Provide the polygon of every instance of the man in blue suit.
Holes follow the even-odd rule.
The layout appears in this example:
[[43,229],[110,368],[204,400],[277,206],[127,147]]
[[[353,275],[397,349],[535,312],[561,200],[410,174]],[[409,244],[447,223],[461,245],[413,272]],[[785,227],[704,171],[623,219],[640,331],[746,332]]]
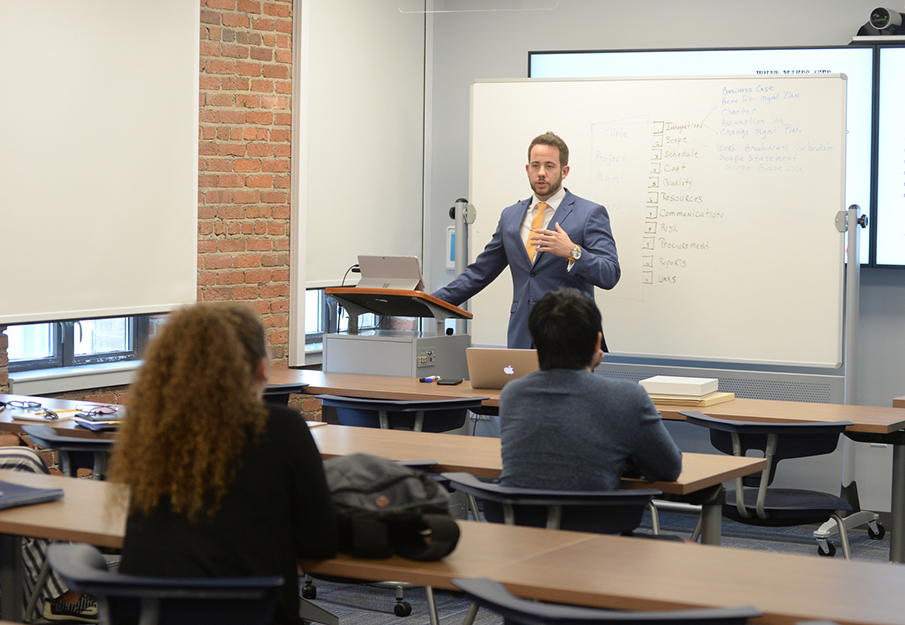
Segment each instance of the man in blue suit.
[[[432,294],[439,299],[458,305],[475,295],[496,278],[508,264],[513,282],[513,292],[507,342],[509,348],[532,348],[532,341],[527,322],[532,305],[546,292],[563,287],[572,287],[593,296],[594,286],[609,290],[616,285],[621,275],[614,238],[611,232],[608,214],[604,207],[574,195],[561,185],[569,172],[567,144],[555,134],[549,132],[535,138],[529,146],[526,169],[533,196],[504,209],[493,237],[473,263],[447,286]],[[601,345],[606,352],[605,339]]]

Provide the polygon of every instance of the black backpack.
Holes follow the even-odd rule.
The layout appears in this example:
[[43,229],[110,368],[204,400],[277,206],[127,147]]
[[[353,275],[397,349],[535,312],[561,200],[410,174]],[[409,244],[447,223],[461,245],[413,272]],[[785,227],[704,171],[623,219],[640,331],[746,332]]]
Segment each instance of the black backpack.
[[438,560],[450,553],[456,546],[460,530],[448,511],[449,496],[445,489],[426,474],[384,458],[367,454],[352,454],[325,460],[324,465],[327,482],[336,511],[339,536],[339,550],[357,557],[372,558],[384,558],[395,554],[415,560]]

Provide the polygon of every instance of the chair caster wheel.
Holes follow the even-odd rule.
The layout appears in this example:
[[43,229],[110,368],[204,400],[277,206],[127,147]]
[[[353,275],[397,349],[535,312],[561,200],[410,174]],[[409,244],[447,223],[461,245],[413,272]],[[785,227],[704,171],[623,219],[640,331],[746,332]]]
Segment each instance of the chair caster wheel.
[[316,599],[317,591],[316,586],[312,585],[305,585],[302,590],[302,597],[308,600],[312,600]]
[[825,551],[823,545],[818,545],[818,555],[825,557],[834,557],[836,553],[836,548],[833,542],[825,542]]
[[[869,537],[874,540],[880,540],[884,538],[886,532],[885,527],[879,522],[875,523],[869,524],[867,529]],[[877,526],[876,527],[876,531],[874,530],[873,525]]]
[[397,604],[394,607],[394,612],[397,617],[403,617],[408,616],[412,613],[412,608],[411,604],[405,601],[395,603]]

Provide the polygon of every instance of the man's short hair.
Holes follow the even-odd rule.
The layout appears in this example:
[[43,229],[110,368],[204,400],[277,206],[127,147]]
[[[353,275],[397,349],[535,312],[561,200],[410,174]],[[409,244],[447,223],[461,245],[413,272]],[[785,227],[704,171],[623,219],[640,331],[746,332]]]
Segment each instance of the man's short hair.
[[535,145],[548,145],[557,148],[559,151],[561,167],[567,167],[569,160],[569,148],[563,140],[555,134],[549,131],[534,138],[531,142],[528,149],[528,160],[530,163],[531,157],[531,151]]
[[601,314],[594,300],[584,292],[571,288],[563,288],[545,293],[536,303],[529,314],[528,325],[538,356],[540,368],[544,370],[557,368],[578,369],[590,366],[593,361],[598,333],[602,333],[602,323]]

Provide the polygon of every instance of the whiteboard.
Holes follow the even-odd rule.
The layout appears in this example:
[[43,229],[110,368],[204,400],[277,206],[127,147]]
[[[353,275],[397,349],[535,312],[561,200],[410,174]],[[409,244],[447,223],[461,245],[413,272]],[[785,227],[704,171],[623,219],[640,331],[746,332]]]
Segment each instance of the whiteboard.
[[[548,130],[560,135],[570,147],[570,172],[564,184],[572,193],[603,204],[609,212],[622,270],[621,282],[611,291],[595,290],[609,349],[618,354],[698,360],[831,367],[842,366],[844,237],[835,227],[835,214],[844,208],[845,138],[845,76],[839,75],[811,76],[475,81],[471,91],[470,200],[477,212],[470,239],[472,261],[491,238],[503,208],[531,195],[524,167],[529,140]],[[512,293],[508,270],[472,300],[474,344],[504,345]]]

